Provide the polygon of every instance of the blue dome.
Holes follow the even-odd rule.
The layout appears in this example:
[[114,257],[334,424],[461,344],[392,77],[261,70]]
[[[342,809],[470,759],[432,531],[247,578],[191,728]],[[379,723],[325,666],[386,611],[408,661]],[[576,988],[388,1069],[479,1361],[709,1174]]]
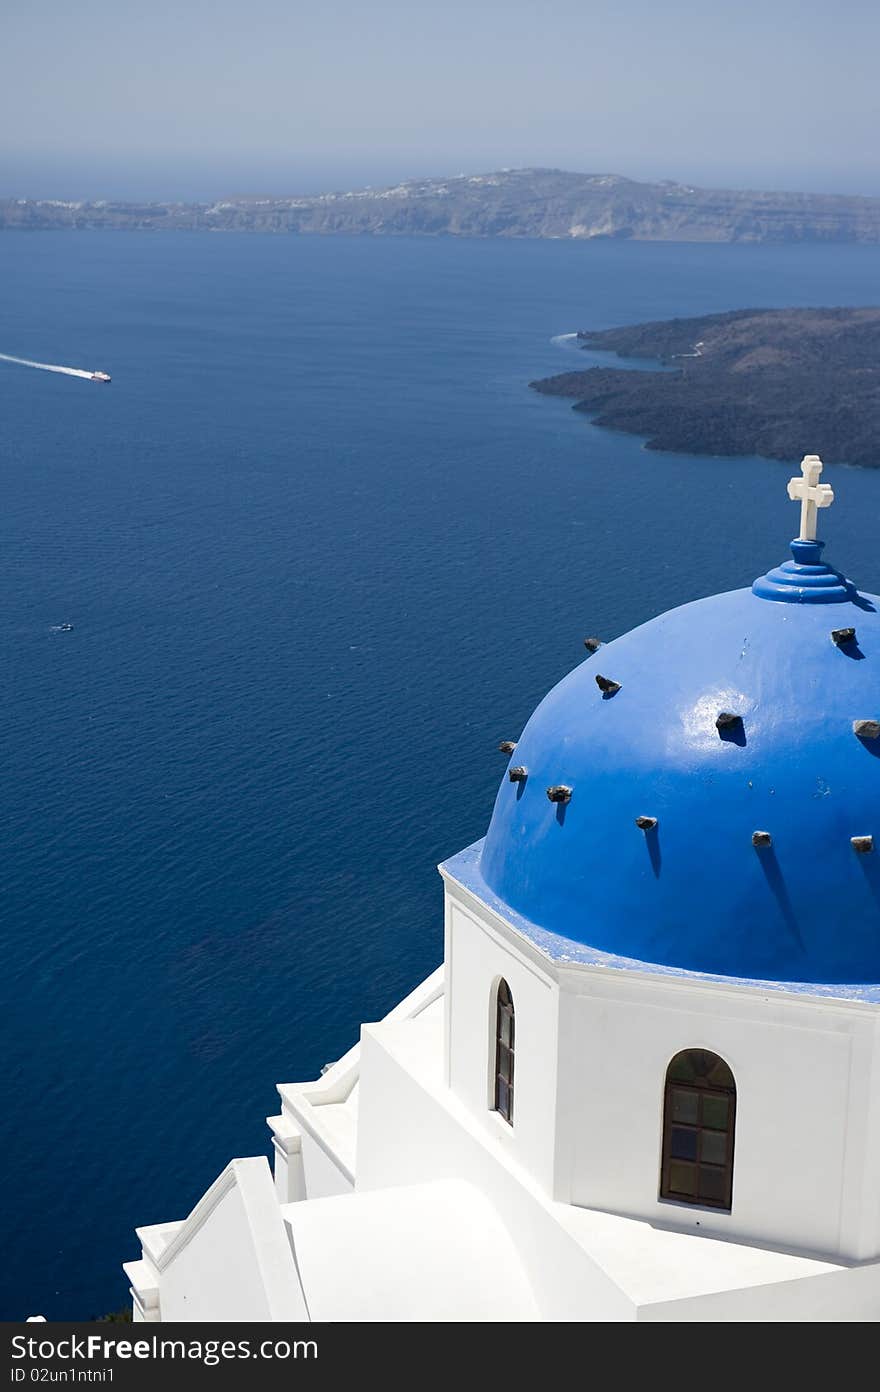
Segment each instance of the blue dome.
[[859,595],[848,581],[820,563],[820,543],[792,543],[795,559],[755,582],[755,586],[684,605],[603,646],[555,687],[532,715],[516,747],[499,792],[481,858],[481,877],[502,902],[541,928],[616,955],[687,970],[750,979],[854,984],[880,982],[880,724],[880,665],[880,599]]

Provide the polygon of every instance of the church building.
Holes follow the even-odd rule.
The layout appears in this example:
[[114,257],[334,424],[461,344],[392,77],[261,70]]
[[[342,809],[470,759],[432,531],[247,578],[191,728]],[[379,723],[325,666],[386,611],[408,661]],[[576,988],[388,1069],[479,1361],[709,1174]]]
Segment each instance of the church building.
[[588,657],[544,698],[517,741],[501,745],[508,760],[486,837],[445,862],[445,961],[316,1081],[279,1084],[280,1112],[269,1119],[274,1157],[233,1159],[185,1219],[140,1229],[141,1258],[127,1264],[135,1321],[854,1321],[880,1318],[880,603],[822,561],[816,515],[834,499],[818,458],[808,455],[788,494],[800,503],[801,525],[789,559],[745,588],[685,604],[606,644],[587,639]]

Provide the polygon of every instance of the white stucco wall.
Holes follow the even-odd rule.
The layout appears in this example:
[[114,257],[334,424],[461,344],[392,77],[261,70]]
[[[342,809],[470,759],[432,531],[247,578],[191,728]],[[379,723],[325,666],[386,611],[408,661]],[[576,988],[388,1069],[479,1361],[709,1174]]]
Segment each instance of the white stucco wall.
[[[880,1255],[880,1009],[862,1003],[681,976],[555,962],[454,881],[447,881],[446,923],[447,1007],[447,1077],[452,1091],[493,1143],[501,1144],[551,1196],[563,1202],[794,1251],[865,1261]],[[664,1083],[669,1060],[683,1048],[707,1048],[727,1060],[738,1086],[732,1213],[658,1199]],[[516,1009],[515,1126],[509,1127],[492,1112],[490,1091],[494,1040],[493,989],[500,975],[509,981]]]
[[465,1177],[495,1209],[518,1254],[543,1319],[612,1322],[662,1319],[749,1320],[760,1317],[792,1320],[870,1318],[880,1314],[880,1266],[842,1269],[820,1259],[787,1254],[690,1230],[670,1231],[649,1220],[621,1217],[550,1200],[443,1085],[431,1064],[432,1041],[407,1024],[384,1023],[364,1028],[362,1039],[361,1107],[357,1194],[381,1191],[390,1197],[392,1188]]
[[[462,1099],[446,1085],[444,1001],[429,982],[413,993],[419,1005],[364,1028],[349,1099],[359,1092],[355,1193],[279,1205],[265,1158],[232,1162],[184,1222],[140,1230],[144,1258],[128,1265],[139,1317],[152,1320],[280,1320],[317,1319],[533,1318],[588,1321],[725,1320],[844,1320],[880,1318],[880,1264],[845,1269],[828,1260],[786,1252],[717,1222],[695,1229],[709,1212],[656,1204],[656,1167],[643,1215],[555,1201],[476,1105],[476,1092]],[[849,1094],[840,1103],[844,1113],[864,1091],[855,1081],[871,1074],[875,1017],[825,1003],[793,1003],[734,991],[725,1007],[707,984],[681,984],[678,1003],[652,980],[572,969],[557,967],[563,1067],[559,1072],[560,1105],[552,1118],[559,1139],[555,1164],[577,1190],[595,1162],[604,1176],[621,1173],[621,1194],[645,1179],[637,1164],[640,1150],[659,1163],[659,1128],[652,1146],[628,1132],[622,1120],[649,1110],[641,1080],[660,1057],[660,1099],[652,1102],[657,1129],[662,1103],[662,1070],[681,1042],[668,1036],[683,1026],[705,1031],[693,1042],[723,1052],[748,1083],[780,1029],[791,1039],[791,1068],[800,1054],[824,1087],[840,1084],[839,1059],[849,1059]],[[857,1141],[839,1160],[841,1231],[847,1231],[847,1192],[860,1196],[873,1180],[864,1163],[869,1147]],[[621,1167],[617,1150],[584,1124],[585,1114],[598,1119],[636,1161]],[[483,1290],[497,1255],[513,1286]],[[300,1133],[281,1117],[272,1124],[296,1152]],[[786,1011],[797,1007],[808,1045],[789,1031]],[[351,1137],[329,1117],[325,1131],[347,1147]],[[321,1153],[339,1178],[331,1156],[310,1137],[313,1160]],[[597,1078],[587,1098],[576,1090],[590,1073]],[[783,1109],[781,1126],[787,1143],[793,1117]],[[331,1114],[334,1104],[325,1098],[316,1115]],[[510,962],[523,966],[513,941]]]
[[[853,1096],[850,1083],[854,1057],[871,1051],[871,1034],[858,1010],[740,988],[704,987],[669,977],[648,981],[629,975],[568,972],[561,996],[559,1152],[558,1187],[573,1203],[795,1250],[857,1257],[864,1237],[858,1224],[844,1223],[848,1185],[860,1188],[868,1098]],[[728,1213],[658,1199],[664,1081],[668,1062],[681,1048],[707,1048],[724,1058],[734,1073],[737,1095],[732,1211]]]
[[[553,1182],[555,1138],[558,987],[552,975],[543,968],[539,959],[447,893],[446,915],[447,1029],[447,1078],[453,1094],[463,1103],[477,1123],[550,1193]],[[496,990],[501,977],[509,984],[515,1008],[515,1067],[514,1124],[512,1128],[494,1110],[494,1091]]]
[[[427,1083],[414,1075],[433,1073],[429,1060],[418,1055],[428,1047],[423,1039],[415,1048],[407,1036],[407,1024],[364,1026],[361,1047],[362,1059],[357,1188],[359,1192],[435,1180],[466,1178],[492,1202],[508,1231],[529,1276],[541,1319],[624,1321],[635,1319],[635,1306],[588,1256],[531,1189],[529,1176],[510,1170],[510,1148],[501,1144],[500,1137],[445,1090],[441,1078]],[[412,1072],[400,1059],[412,1055]]]
[[313,1137],[303,1133],[302,1142],[302,1154],[305,1182],[305,1191],[308,1198],[320,1198],[350,1192],[353,1186],[334,1163],[333,1159]]

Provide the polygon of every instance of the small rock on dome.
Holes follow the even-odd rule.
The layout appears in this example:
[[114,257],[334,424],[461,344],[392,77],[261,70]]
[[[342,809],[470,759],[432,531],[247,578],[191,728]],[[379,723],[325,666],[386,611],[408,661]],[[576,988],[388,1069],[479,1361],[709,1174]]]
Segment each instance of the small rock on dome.
[[880,721],[873,719],[858,719],[853,722],[853,730],[857,737],[861,739],[877,739],[880,735]]
[[547,795],[549,800],[553,803],[567,803],[571,800],[572,790],[570,786],[566,785],[554,785],[547,788]]
[[726,711],[722,711],[716,718],[715,725],[718,730],[730,729],[735,726],[742,724],[742,717],[736,713]]

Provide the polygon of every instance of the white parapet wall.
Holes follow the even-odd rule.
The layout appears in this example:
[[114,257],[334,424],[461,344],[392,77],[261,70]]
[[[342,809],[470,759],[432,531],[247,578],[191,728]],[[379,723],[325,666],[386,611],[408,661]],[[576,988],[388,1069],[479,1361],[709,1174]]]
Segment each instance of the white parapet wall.
[[131,1281],[135,1321],[197,1321],[222,1322],[267,1321],[303,1321],[309,1317],[267,1160],[263,1157],[232,1160],[183,1223],[138,1229],[143,1258],[124,1267]]
[[[279,1203],[327,1197],[352,1192],[356,1183],[356,1161],[360,1091],[361,1051],[359,1042],[337,1061],[327,1067],[320,1078],[310,1082],[277,1085],[282,1104],[281,1114],[266,1119],[274,1139],[276,1191]],[[417,1020],[432,1009],[441,1009],[445,986],[445,970],[440,966],[386,1016],[382,1023]]]

